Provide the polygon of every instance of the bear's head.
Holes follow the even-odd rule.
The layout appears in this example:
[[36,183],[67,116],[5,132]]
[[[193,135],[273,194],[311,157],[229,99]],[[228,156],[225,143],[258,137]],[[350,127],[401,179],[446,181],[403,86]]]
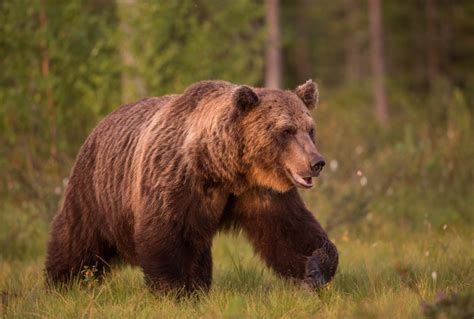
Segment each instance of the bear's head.
[[287,91],[243,86],[236,87],[233,96],[234,104],[238,111],[239,138],[243,146],[242,159],[246,167],[246,179],[251,185],[269,188],[279,192],[285,192],[294,187],[310,188],[312,184],[312,177],[318,176],[325,163],[315,144],[315,126],[310,111],[318,103],[318,92],[316,84],[310,80],[291,91]]

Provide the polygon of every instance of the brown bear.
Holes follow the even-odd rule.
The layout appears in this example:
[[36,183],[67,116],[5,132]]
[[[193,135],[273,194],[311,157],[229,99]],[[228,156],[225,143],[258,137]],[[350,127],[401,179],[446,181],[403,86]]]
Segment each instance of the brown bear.
[[314,123],[309,111],[318,101],[317,85],[310,80],[293,91],[257,88],[220,81],[203,81],[190,86],[182,94],[148,98],[119,108],[97,125],[80,149],[67,186],[62,207],[53,220],[46,261],[48,282],[63,283],[79,274],[85,266],[95,266],[102,272],[108,268],[111,258],[116,257],[142,268],[147,282],[154,290],[164,292],[176,289],[190,293],[197,289],[208,290],[211,284],[212,268],[211,247],[213,238],[219,230],[242,229],[264,261],[281,276],[298,280],[319,288],[332,280],[338,264],[337,250],[313,215],[305,206],[295,187],[310,188],[313,176],[318,176],[325,163],[315,146]]

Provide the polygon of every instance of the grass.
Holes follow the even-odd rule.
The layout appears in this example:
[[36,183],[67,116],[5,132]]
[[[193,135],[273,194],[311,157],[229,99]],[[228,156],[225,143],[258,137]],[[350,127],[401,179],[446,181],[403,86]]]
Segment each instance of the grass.
[[[116,266],[102,283],[78,284],[67,290],[45,290],[42,271],[43,267],[47,224],[39,218],[30,219],[26,222],[18,217],[34,213],[34,208],[26,208],[23,214],[11,212],[12,207],[2,210],[2,217],[11,216],[1,227],[9,227],[9,234],[5,228],[0,242],[4,243],[0,261],[0,313],[7,318],[133,318],[179,318],[184,317],[217,318],[301,318],[312,317],[335,318],[415,318],[423,316],[422,303],[433,303],[439,293],[448,295],[469,293],[474,290],[474,235],[463,225],[443,227],[437,230],[430,226],[416,232],[394,231],[392,237],[377,233],[359,238],[354,234],[334,234],[333,238],[340,251],[340,267],[333,283],[319,293],[308,291],[299,285],[277,278],[253,253],[251,247],[242,235],[219,234],[214,242],[214,280],[210,293],[177,302],[171,297],[155,296],[147,290],[139,269],[126,266]],[[19,225],[26,227],[26,237],[13,239],[7,248],[5,239]]]

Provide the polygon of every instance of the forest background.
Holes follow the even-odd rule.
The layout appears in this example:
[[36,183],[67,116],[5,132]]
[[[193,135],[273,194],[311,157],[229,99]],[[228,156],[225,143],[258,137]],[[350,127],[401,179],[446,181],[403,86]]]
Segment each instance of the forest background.
[[[329,317],[393,317],[474,314],[474,234],[474,141],[474,1],[418,0],[409,1],[355,0],[292,1],[212,0],[180,1],[44,0],[0,1],[0,206],[0,312],[6,316],[75,317],[184,316],[207,317],[303,317],[320,314]],[[341,267],[331,287],[316,295],[278,278],[265,268],[242,235],[219,235],[214,244],[214,287],[209,296],[180,305],[167,298],[157,300],[145,289],[139,270],[126,267],[103,283],[56,294],[43,294],[42,270],[49,224],[58,208],[74,158],[87,135],[102,118],[120,105],[146,97],[181,92],[189,85],[203,79],[219,79],[251,85],[291,89],[311,78],[319,84],[320,102],[315,114],[318,145],[329,163],[314,188],[301,193],[340,249]]]

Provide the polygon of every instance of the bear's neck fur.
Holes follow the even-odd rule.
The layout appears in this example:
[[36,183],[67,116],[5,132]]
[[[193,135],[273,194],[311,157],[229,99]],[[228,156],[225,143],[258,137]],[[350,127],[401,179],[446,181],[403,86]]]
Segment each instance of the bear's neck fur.
[[245,174],[248,169],[242,161],[243,153],[243,146],[238,137],[242,135],[238,124],[238,115],[239,111],[233,104],[231,91],[237,86],[226,82],[204,81],[190,87],[175,102],[171,107],[182,108],[187,108],[189,116],[184,122],[185,134],[182,143],[185,153],[185,157],[188,162],[191,175],[198,177],[203,184],[207,186],[211,185],[225,189],[232,193],[241,193],[246,187]]

